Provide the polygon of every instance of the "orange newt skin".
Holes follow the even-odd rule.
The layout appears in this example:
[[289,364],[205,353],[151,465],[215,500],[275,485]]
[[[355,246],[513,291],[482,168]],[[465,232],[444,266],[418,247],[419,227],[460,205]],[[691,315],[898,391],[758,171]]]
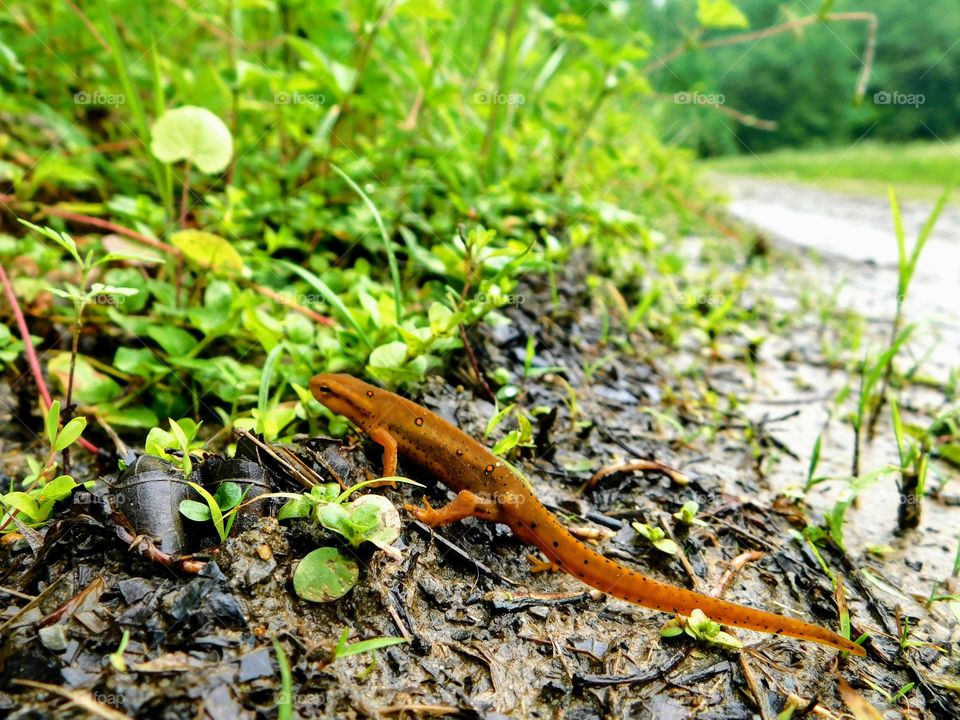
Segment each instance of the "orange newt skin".
[[344,374],[323,374],[313,377],[309,385],[316,399],[335,413],[347,417],[384,449],[384,477],[395,476],[398,453],[423,467],[459,494],[441,509],[407,507],[418,520],[433,527],[452,523],[470,516],[507,525],[521,541],[538,547],[553,564],[590,586],[621,599],[660,611],[689,616],[697,607],[716,622],[761,632],[790,636],[864,656],[865,649],[836,633],[806,622],[732,603],[652,579],[629,569],[593,551],[575,537],[542,505],[519,478],[500,460],[474,439],[432,412],[393,393]]

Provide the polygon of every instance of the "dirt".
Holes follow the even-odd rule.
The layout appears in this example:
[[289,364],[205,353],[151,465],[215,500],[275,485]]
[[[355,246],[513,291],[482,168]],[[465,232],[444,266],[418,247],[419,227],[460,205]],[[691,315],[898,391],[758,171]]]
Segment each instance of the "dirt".
[[[14,684],[21,677],[88,694],[131,717],[207,718],[274,717],[281,688],[271,639],[277,638],[291,660],[295,711],[300,717],[773,718],[791,702],[798,708],[816,702],[822,718],[844,714],[837,678],[843,677],[888,717],[954,718],[960,705],[943,683],[958,683],[957,624],[944,603],[917,602],[950,575],[958,517],[937,497],[928,498],[920,531],[896,539],[889,495],[877,494],[850,513],[848,556],[824,546],[823,558],[845,586],[855,636],[870,632],[869,657],[845,659],[818,645],[736,630],[746,647],[741,653],[659,636],[667,617],[593,592],[563,574],[530,574],[529,553],[505,528],[470,519],[434,533],[406,517],[397,560],[365,548],[360,552],[361,582],[339,602],[312,605],[295,597],[290,582],[296,561],[319,544],[321,533],[307,522],[255,519],[222,546],[200,555],[209,562],[199,577],[166,568],[127,550],[106,519],[75,503],[47,530],[42,549],[19,543],[4,547],[2,613],[0,707],[13,718],[74,717],[83,714],[59,695]],[[832,585],[808,546],[794,536],[805,525],[804,506],[782,500],[781,491],[804,480],[810,449],[835,390],[850,378],[826,368],[819,350],[823,329],[812,323],[763,344],[755,374],[731,352],[708,360],[696,346],[669,354],[651,336],[633,334],[626,348],[605,344],[602,313],[572,268],[560,287],[565,304],[583,311],[552,313],[548,288],[529,284],[522,304],[507,310],[514,324],[469,334],[482,368],[505,368],[521,388],[523,407],[548,407],[555,420],[535,430],[540,445],[516,461],[545,503],[572,525],[599,531],[602,552],[660,579],[709,592],[725,587],[723,597],[837,627]],[[444,379],[432,378],[417,393],[423,404],[481,438],[494,405],[482,397],[465,362]],[[752,292],[776,295],[778,306],[798,306],[800,290],[815,280],[827,286],[840,265],[775,254],[787,266],[760,278]],[[654,458],[680,468],[691,481],[681,486],[659,473],[615,473],[590,493],[578,491],[598,468],[633,458]],[[823,450],[823,474],[849,473],[849,427],[836,412]],[[633,520],[672,528],[689,567],[643,542],[629,525]],[[331,652],[344,628],[352,641],[402,635],[409,643],[330,662]],[[362,477],[365,468],[379,469],[379,449],[365,440],[359,449],[327,444],[341,466]],[[889,429],[884,426],[862,462],[871,469],[891,460]],[[669,516],[693,498],[707,526],[683,529]],[[533,369],[563,367],[524,381],[525,344],[530,334],[537,340]],[[707,399],[729,410],[727,427],[708,433]],[[415,468],[401,462],[401,473],[431,485],[427,496],[439,504],[448,494]],[[125,629],[131,631],[124,673],[108,664]],[[909,619],[914,646],[900,652],[897,616]],[[810,495],[811,520],[833,504],[829,491]],[[760,554],[723,582],[731,561],[749,550]],[[863,551],[874,542],[895,544],[895,554],[880,559]],[[420,501],[421,491],[402,487],[390,495],[399,503]],[[683,433],[656,419],[650,408],[681,418]],[[927,408],[929,391],[910,391],[910,405]],[[917,686],[891,704],[885,698],[911,683]],[[38,610],[20,614],[30,598],[42,595]],[[880,341],[886,330],[879,322],[868,330]],[[694,256],[704,248],[693,240],[688,249]],[[867,578],[882,578],[894,594]]]

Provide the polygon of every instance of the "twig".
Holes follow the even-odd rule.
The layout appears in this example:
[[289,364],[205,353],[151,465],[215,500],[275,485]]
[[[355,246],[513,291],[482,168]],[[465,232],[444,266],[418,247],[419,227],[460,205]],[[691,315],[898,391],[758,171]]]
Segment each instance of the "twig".
[[729,562],[727,568],[717,585],[714,595],[718,597],[723,595],[737,573],[749,562],[758,561],[764,557],[764,553],[757,551],[747,551],[739,555]]
[[[815,23],[835,21],[866,22],[868,26],[868,33],[861,72],[858,78],[855,93],[857,98],[862,97],[865,93],[867,83],[874,59],[878,21],[876,15],[866,12],[844,12],[828,14],[824,16],[814,15],[751,32],[733,35],[693,45],[692,49],[704,50],[758,40],[798,29]],[[685,41],[668,54],[652,62],[641,70],[645,74],[664,67],[677,57],[691,51],[691,45]]]
[[682,472],[675,468],[655,460],[635,460],[628,462],[621,462],[603,468],[595,473],[580,490],[581,493],[592,489],[604,478],[613,474],[638,470],[655,470],[667,475],[672,481],[680,485],[687,485],[690,481]]

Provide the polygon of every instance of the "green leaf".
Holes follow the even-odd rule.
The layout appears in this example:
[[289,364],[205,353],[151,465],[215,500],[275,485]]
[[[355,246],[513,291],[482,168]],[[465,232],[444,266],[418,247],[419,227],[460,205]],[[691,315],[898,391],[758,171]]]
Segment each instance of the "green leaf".
[[211,518],[210,508],[206,504],[193,500],[186,499],[181,501],[179,508],[180,513],[192,520],[199,522],[208,522]]
[[35,522],[46,519],[37,501],[29,494],[23,492],[15,491],[6,494],[0,497],[0,501],[7,507],[19,512],[25,516],[31,521]]
[[75,242],[70,235],[64,233],[60,233],[50,228],[43,226],[39,226],[22,219],[18,218],[19,222],[52,240],[68,251],[76,262],[81,265],[83,264]]
[[334,656],[338,659],[350,656],[373,651],[387,647],[405,643],[407,642],[406,638],[385,636],[357,642],[352,644],[338,643],[337,649]]
[[332,164],[332,168],[361,198],[374,217],[380,232],[382,243],[386,253],[394,290],[396,323],[399,325],[402,321],[402,293],[398,266],[393,247],[393,242],[389,236],[381,216],[376,206],[360,186],[338,167]]
[[343,556],[336,548],[322,547],[311,552],[298,564],[293,577],[294,590],[300,598],[313,602],[326,602],[338,599],[351,590],[358,580],[359,572],[357,564],[352,560]]
[[59,433],[54,448],[55,451],[61,451],[72,444],[78,439],[85,428],[87,422],[85,417],[79,416],[70,420]]
[[368,360],[368,364],[372,367],[377,368],[396,369],[401,367],[406,363],[408,348],[405,342],[395,341],[379,346],[372,351]]
[[[75,366],[73,390],[73,401],[81,405],[96,405],[116,399],[123,393],[122,389],[112,378],[97,370],[82,356],[77,355]],[[65,392],[68,383],[71,359],[69,353],[63,352],[54,356],[48,364],[48,372]]]
[[52,447],[55,445],[59,427],[60,415],[60,404],[58,400],[54,400],[47,412],[46,419],[46,431],[48,440],[48,444]]
[[[134,375],[141,378],[148,378],[157,373],[166,372],[166,367],[149,348],[132,348],[122,347],[117,349],[112,366],[121,372]],[[165,344],[155,339],[162,348]]]
[[240,502],[244,493],[242,488],[236,483],[228,481],[221,484],[214,495],[217,504],[221,510],[227,511],[237,506]]
[[747,18],[739,8],[729,0],[698,0],[698,10],[697,15],[699,24],[706,28],[745,28],[750,26]]
[[[215,499],[207,490],[197,483],[188,480],[188,483],[206,502],[210,517],[222,542],[226,540],[226,531],[224,526],[223,515]],[[177,425],[171,421],[172,428],[175,428],[174,432],[179,429]]]
[[151,151],[160,161],[168,164],[186,160],[203,172],[209,174],[223,172],[228,166],[233,153],[233,141],[229,130],[222,120],[204,107],[186,106],[165,112],[151,127]]
[[305,496],[298,497],[300,498],[290,500],[282,506],[278,514],[278,520],[292,519],[293,518],[308,517],[312,513],[315,503]]
[[59,501],[69,497],[72,491],[78,485],[70,475],[61,475],[43,485],[37,500],[41,501],[48,500]]
[[[379,547],[384,548],[396,541],[400,534],[400,518],[396,507],[386,498],[381,495],[367,494],[348,504],[351,522],[355,524],[356,536],[350,540],[355,547],[362,542],[370,542]],[[358,520],[363,517],[362,527]]]
[[242,274],[245,269],[242,257],[229,241],[215,234],[198,230],[182,230],[170,236],[170,243],[182,251],[187,261],[201,268],[228,275]]
[[181,357],[190,353],[197,344],[197,340],[187,331],[171,325],[154,325],[149,327],[146,334],[158,344],[169,355]]

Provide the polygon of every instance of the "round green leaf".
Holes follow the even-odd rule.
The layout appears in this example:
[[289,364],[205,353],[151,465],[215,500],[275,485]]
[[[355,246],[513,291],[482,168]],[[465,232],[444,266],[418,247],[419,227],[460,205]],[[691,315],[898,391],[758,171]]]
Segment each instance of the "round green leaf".
[[151,131],[152,137],[151,150],[158,159],[165,163],[173,163],[186,159],[202,172],[209,174],[223,172],[228,166],[233,153],[233,141],[229,130],[222,120],[204,107],[186,106],[165,112],[154,124]]
[[352,560],[343,556],[336,548],[324,547],[312,551],[298,564],[293,577],[294,590],[300,598],[313,602],[326,602],[338,599],[351,590],[358,580],[359,572],[357,564]]
[[243,495],[243,489],[236,483],[227,481],[221,484],[217,489],[214,496],[220,509],[225,511],[231,509],[240,503]]

